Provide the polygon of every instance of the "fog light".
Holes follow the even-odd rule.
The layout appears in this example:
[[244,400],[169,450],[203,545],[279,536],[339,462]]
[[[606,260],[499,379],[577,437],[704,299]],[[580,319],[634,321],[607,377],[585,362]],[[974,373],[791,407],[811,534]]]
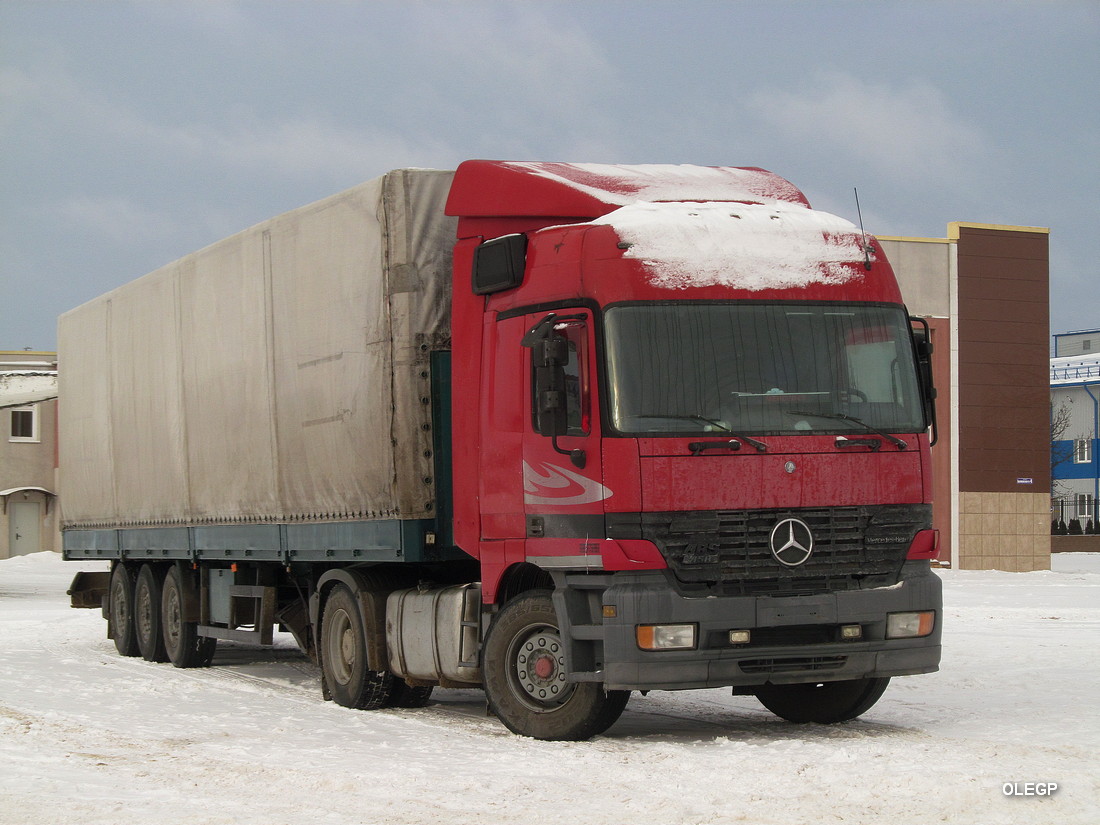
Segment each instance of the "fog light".
[[617,609],[615,605],[602,605],[602,614],[603,618],[617,618]]
[[854,625],[847,625],[841,626],[841,638],[845,640],[859,640],[862,636],[862,629],[861,625],[856,624]]
[[751,640],[751,632],[748,630],[731,630],[729,633],[729,643],[732,645],[742,645],[749,644]]
[[935,624],[935,611],[925,611],[923,612],[901,613],[889,614],[887,618],[886,638],[890,639],[903,638],[916,638],[930,635],[933,631]]
[[636,627],[636,636],[638,647],[644,650],[658,650],[691,649],[695,647],[696,627],[692,624],[682,624],[680,625],[640,625]]

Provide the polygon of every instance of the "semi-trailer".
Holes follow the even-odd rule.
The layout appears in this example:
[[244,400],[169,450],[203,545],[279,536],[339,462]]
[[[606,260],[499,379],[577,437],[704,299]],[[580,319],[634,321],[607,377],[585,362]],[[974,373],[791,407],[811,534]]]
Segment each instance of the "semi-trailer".
[[931,522],[930,437],[935,417],[927,324],[909,317],[889,263],[877,241],[844,219],[815,210],[791,182],[759,168],[474,161],[450,171],[400,169],[227,238],[76,308],[59,319],[59,458],[64,556],[111,561],[110,572],[77,574],[71,590],[73,606],[102,608],[117,652],[186,668],[210,665],[219,639],[271,645],[276,629],[288,631],[320,669],[323,696],[352,709],[423,706],[434,688],[483,687],[489,709],[513,732],[544,739],[586,739],[614,725],[633,691],[731,687],[792,722],[840,723],[874,705],[892,677],[936,671],[940,658],[941,589],[931,566],[939,547]]

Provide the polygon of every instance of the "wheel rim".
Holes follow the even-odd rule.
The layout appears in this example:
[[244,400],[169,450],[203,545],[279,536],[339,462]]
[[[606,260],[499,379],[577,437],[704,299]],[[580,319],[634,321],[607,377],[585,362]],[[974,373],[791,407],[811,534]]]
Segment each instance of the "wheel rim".
[[179,593],[176,588],[169,583],[166,587],[164,595],[166,614],[162,617],[164,621],[164,631],[166,644],[173,650],[177,647],[182,629],[182,622]]
[[153,621],[152,602],[151,595],[145,587],[139,587],[136,602],[136,624],[143,639],[150,640],[153,636]]
[[331,623],[328,637],[329,641],[326,651],[326,657],[334,679],[342,685],[350,683],[358,658],[358,647],[356,634],[349,615],[343,608],[339,608],[326,620]]
[[124,581],[117,578],[111,596],[111,607],[116,626],[124,628],[129,620],[129,606],[127,600],[127,589]]
[[558,629],[550,625],[533,626],[512,640],[506,660],[509,664],[509,683],[513,693],[524,705],[533,710],[544,712],[555,710],[565,703],[573,693],[575,685],[565,680],[566,669],[563,644]]

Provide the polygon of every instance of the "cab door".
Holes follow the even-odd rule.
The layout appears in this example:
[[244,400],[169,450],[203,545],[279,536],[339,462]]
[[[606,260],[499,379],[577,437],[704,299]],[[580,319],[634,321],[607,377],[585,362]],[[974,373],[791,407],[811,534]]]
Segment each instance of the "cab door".
[[[604,484],[597,396],[596,341],[592,312],[579,308],[529,314],[525,319],[527,331],[521,344],[525,350],[529,389],[522,447],[523,497],[528,558],[534,561],[544,557],[569,557],[575,562],[590,551],[598,559],[598,540],[604,537],[604,503],[613,493]],[[594,566],[580,560],[579,567]],[[557,566],[570,566],[564,559]]]

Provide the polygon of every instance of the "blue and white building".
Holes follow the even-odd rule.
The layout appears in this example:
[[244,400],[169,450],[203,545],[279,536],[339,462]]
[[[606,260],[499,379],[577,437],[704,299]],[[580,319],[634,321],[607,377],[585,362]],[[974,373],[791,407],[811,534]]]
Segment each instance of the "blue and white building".
[[1052,517],[1068,523],[1076,518],[1084,529],[1089,519],[1100,530],[1097,505],[1100,498],[1100,345],[1100,328],[1054,335],[1054,356],[1050,360],[1050,375],[1052,434]]

